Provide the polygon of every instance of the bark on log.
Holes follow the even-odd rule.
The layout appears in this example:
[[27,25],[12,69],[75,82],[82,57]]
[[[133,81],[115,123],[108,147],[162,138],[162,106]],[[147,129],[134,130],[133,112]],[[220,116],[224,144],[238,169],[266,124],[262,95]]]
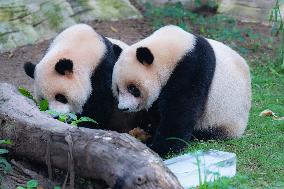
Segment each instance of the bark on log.
[[33,102],[25,97],[18,93],[16,88],[8,84],[0,83],[0,139],[11,139],[14,144],[10,147],[10,151],[18,156],[23,156],[35,161],[39,162],[69,171],[70,177],[74,177],[74,173],[81,176],[105,181],[109,187],[120,189],[133,189],[137,188],[154,189],[177,189],[182,188],[180,184],[176,178],[163,163],[161,159],[158,155],[134,138],[127,134],[120,134],[116,132],[92,129],[73,127],[58,121],[52,118],[48,115],[39,111]]

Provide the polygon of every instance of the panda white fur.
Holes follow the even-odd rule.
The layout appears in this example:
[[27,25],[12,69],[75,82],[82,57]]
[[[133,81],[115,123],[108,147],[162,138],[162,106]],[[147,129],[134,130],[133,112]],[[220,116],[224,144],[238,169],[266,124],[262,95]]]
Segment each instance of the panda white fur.
[[116,107],[115,100],[112,95],[111,88],[112,73],[114,65],[123,48],[127,47],[128,45],[118,40],[104,37],[100,35],[91,27],[85,24],[76,24],[64,30],[54,39],[46,53],[40,62],[36,65],[27,62],[24,66],[26,74],[34,79],[34,89],[35,97],[38,101],[43,98],[48,100],[50,109],[63,113],[72,112],[96,119],[99,124],[100,128],[106,128],[111,117]]
[[124,50],[120,56],[114,68],[112,84],[113,94],[119,100],[118,108],[127,112],[136,112],[142,110],[148,110],[148,116],[155,116],[157,121],[153,123],[154,137],[149,146],[160,155],[164,155],[171,151],[177,152],[184,148],[186,145],[178,140],[167,140],[167,138],[173,137],[182,139],[187,141],[194,137],[207,139],[210,138],[230,138],[239,137],[243,134],[247,124],[249,112],[251,105],[251,89],[249,68],[244,59],[236,52],[222,43],[191,34],[176,26],[169,25],[161,28],[148,37]]

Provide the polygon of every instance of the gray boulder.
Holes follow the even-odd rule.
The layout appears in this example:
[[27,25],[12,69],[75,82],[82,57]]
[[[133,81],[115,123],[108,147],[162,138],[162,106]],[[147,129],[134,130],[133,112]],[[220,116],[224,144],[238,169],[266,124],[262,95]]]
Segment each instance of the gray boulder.
[[[269,19],[271,11],[275,4],[275,0],[223,0],[219,0],[219,3],[218,12],[237,17],[240,20],[244,22],[261,23],[267,25],[269,24]],[[282,3],[281,2],[281,8],[282,14],[284,17],[284,4]]]

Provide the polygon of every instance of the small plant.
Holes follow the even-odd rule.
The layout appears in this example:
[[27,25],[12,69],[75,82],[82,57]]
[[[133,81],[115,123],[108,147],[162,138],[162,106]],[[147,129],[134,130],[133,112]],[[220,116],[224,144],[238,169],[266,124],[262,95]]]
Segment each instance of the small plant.
[[22,87],[19,87],[18,90],[22,95],[32,100],[37,104],[37,102],[31,93],[26,89]]
[[[5,156],[9,151],[8,150],[4,148],[0,148],[0,184],[4,175],[2,174],[6,174],[8,173],[12,170],[12,166],[11,165],[7,160]],[[9,145],[13,143],[9,140],[0,140],[0,144],[1,146],[4,145]]]
[[281,40],[279,52],[278,56],[278,60],[277,60],[280,64],[281,65],[281,69],[284,70],[284,20],[282,17],[280,7],[280,0],[276,0],[275,6],[274,7],[271,12],[270,18],[270,22],[272,22],[272,33],[275,37],[276,36],[280,35]]
[[40,110],[41,111],[45,112],[51,115],[55,118],[62,122],[70,124],[74,126],[77,126],[79,123],[84,122],[91,122],[95,124],[99,124],[93,119],[88,117],[82,117],[78,118],[78,116],[74,113],[60,113],[53,110],[48,110],[48,101],[45,99],[44,99],[39,102],[37,102],[31,93],[26,89],[22,87],[19,87],[19,92],[24,96],[34,101],[37,105]]
[[[41,186],[40,188],[38,181],[36,180],[31,180],[27,182],[25,186],[19,186],[15,189],[35,189],[42,188]],[[61,189],[61,187],[57,186],[56,186],[52,189]]]
[[23,186],[19,186],[15,189],[36,189],[39,185],[37,180],[31,180],[27,182],[26,185],[27,186],[21,187]]
[[32,100],[36,103],[40,110],[41,111],[46,111],[48,108],[48,101],[45,99],[44,99],[39,102],[37,102],[31,93],[26,89],[22,87],[19,87],[18,90],[22,95]]
[[88,117],[82,117],[78,118],[78,116],[74,113],[64,113],[66,114],[55,112],[57,111],[49,110],[44,111],[51,115],[55,118],[56,118],[60,121],[66,123],[68,123],[74,126],[77,126],[79,123],[84,122],[91,122],[95,124],[99,124],[93,119]]
[[155,17],[155,19],[151,19],[151,21],[155,29],[157,29],[165,25],[163,21],[164,18],[171,18],[175,24],[184,29],[188,31],[190,31],[190,27],[185,23],[185,19],[189,17],[189,18],[194,19],[196,15],[190,12],[187,12],[182,4],[182,3],[179,2],[174,4],[170,6],[158,7],[152,8],[154,7],[150,2],[146,2],[148,3],[145,3],[145,7],[146,13],[145,11],[145,16],[149,18]]
[[218,5],[218,4],[217,0],[206,0],[208,1],[201,0],[194,0],[194,7],[197,8],[202,8],[200,7],[205,6],[209,8],[213,8],[212,9],[217,7]]
[[[11,164],[7,161],[5,157],[3,157],[3,155],[8,153],[10,151],[6,150],[8,149],[0,148],[0,168],[3,169],[4,174],[5,174],[11,171],[12,169]],[[3,145],[10,145],[13,143],[9,140],[0,140],[0,144]]]
[[[200,156],[201,151],[196,151],[194,154],[196,158],[196,164],[198,168],[198,170],[199,184],[198,189],[218,189],[222,188],[223,189],[227,189],[231,188],[230,184],[223,183],[222,180],[223,179],[227,177],[220,177],[220,173],[216,172],[212,172],[208,171],[205,167],[205,163],[203,159],[203,164],[202,162],[201,164],[202,159],[201,161]],[[207,176],[208,172],[209,174],[213,174],[214,178],[212,182],[208,182],[207,180]],[[203,178],[202,180],[202,175],[201,168],[202,164],[204,166],[203,169],[204,180]]]

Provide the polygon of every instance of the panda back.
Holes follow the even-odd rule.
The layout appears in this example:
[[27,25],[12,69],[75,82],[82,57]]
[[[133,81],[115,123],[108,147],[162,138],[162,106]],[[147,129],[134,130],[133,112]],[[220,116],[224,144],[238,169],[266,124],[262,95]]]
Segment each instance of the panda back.
[[238,137],[242,135],[245,129],[247,124],[249,111],[251,106],[251,89],[249,68],[246,62],[238,53],[222,43],[214,40],[208,39],[214,51],[216,58],[216,64],[215,73],[212,82],[207,101],[204,117],[201,124],[201,129],[206,129],[209,127],[218,127],[226,130],[226,137]]

